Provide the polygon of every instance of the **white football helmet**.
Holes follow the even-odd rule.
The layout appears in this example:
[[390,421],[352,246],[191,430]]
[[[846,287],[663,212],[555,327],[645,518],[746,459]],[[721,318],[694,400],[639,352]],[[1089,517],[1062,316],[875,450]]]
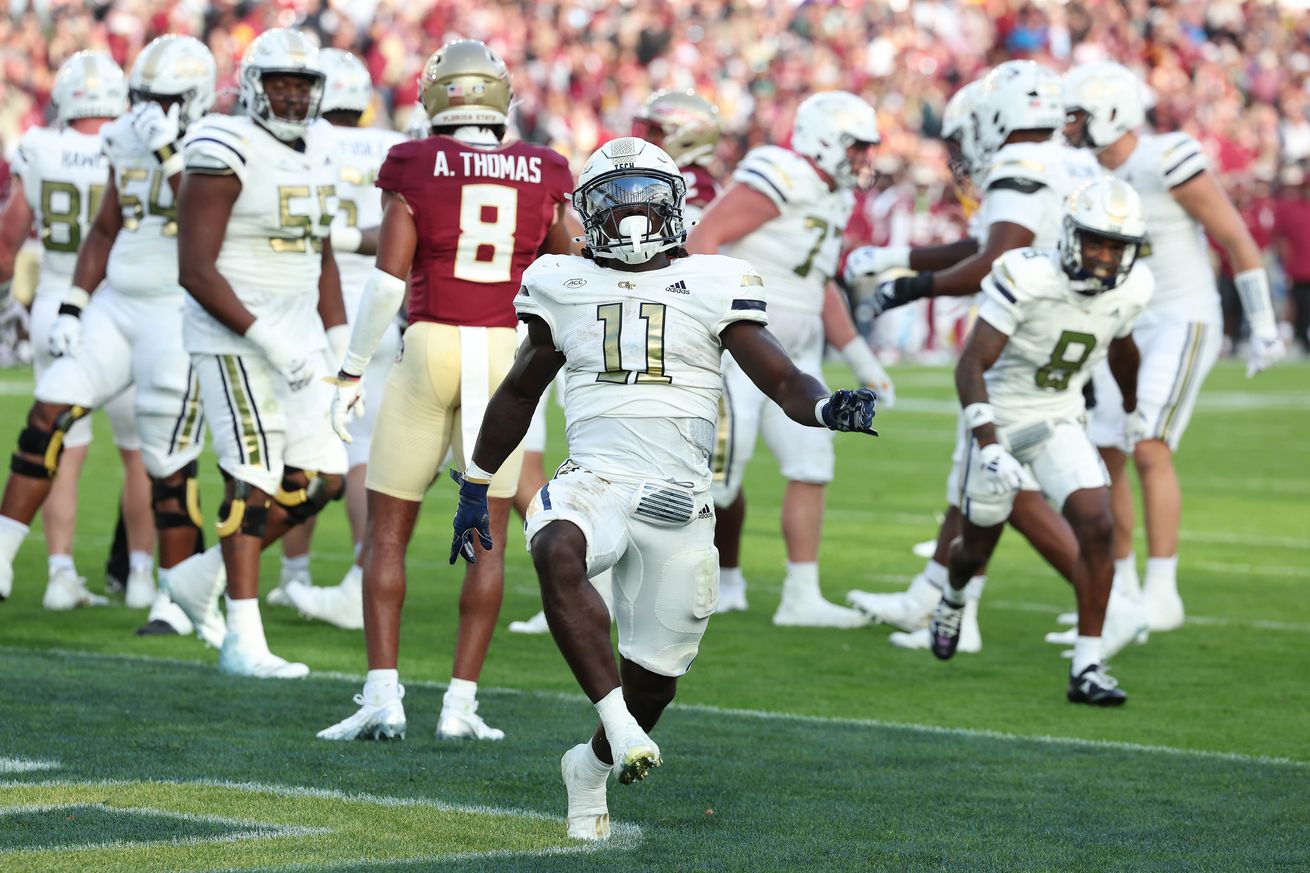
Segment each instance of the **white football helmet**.
[[1142,83],[1129,69],[1115,62],[1103,61],[1083,64],[1066,73],[1062,81],[1062,94],[1065,111],[1068,115],[1081,110],[1087,114],[1074,146],[1100,151],[1145,123],[1145,103]]
[[121,69],[105,52],[81,51],[70,57],[58,70],[51,94],[51,100],[58,122],[63,125],[74,119],[88,117],[115,118],[127,110],[127,82]]
[[[238,77],[240,100],[251,117],[278,139],[289,142],[303,137],[311,124],[318,120],[324,88],[324,76],[319,64],[319,49],[299,31],[291,28],[275,28],[264,32],[251,42],[241,60]],[[306,76],[314,80],[309,106],[304,119],[297,120],[278,117],[273,113],[262,79],[269,74],[290,74]]]
[[994,69],[982,80],[982,89],[978,106],[975,110],[976,132],[980,163],[987,164],[1012,133],[1022,130],[1058,130],[1065,124],[1060,78],[1051,70],[1031,60],[1007,61]]
[[941,138],[954,145],[950,163],[952,172],[959,184],[984,169],[979,165],[974,114],[982,94],[982,80],[975,80],[962,87],[949,99],[944,108],[941,125]]
[[[587,247],[594,258],[613,258],[628,264],[646,263],[658,253],[683,246],[687,231],[682,217],[687,185],[676,163],[662,149],[640,138],[625,137],[609,141],[591,156],[583,169],[572,197],[572,202],[584,225]],[[652,218],[659,221],[658,227],[652,224]]]
[[325,90],[320,106],[321,114],[333,111],[364,112],[372,100],[372,82],[368,70],[360,59],[350,52],[334,48],[324,48],[319,51],[320,64],[325,76]]
[[853,188],[865,184],[866,169],[851,167],[847,149],[859,143],[876,144],[880,142],[876,112],[872,106],[856,95],[842,90],[816,93],[804,100],[797,109],[792,136],[792,150],[809,157],[842,188]]
[[[1130,185],[1112,176],[1107,175],[1083,184],[1066,200],[1062,236],[1059,247],[1062,264],[1076,291],[1085,294],[1094,294],[1113,289],[1122,283],[1132,268],[1146,235],[1145,212],[1139,196]],[[1113,278],[1107,279],[1094,275],[1083,262],[1083,237],[1088,235],[1127,243]]]
[[212,106],[216,98],[216,64],[211,52],[200,40],[189,36],[165,35],[152,40],[138,55],[131,69],[128,82],[129,91],[133,104],[157,97],[180,98],[179,129],[184,132],[188,125],[200,119]]

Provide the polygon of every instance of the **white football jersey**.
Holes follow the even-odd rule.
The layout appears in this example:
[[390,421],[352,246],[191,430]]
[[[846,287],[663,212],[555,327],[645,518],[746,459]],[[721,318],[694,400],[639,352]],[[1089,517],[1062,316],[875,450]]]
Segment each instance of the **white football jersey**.
[[[404,134],[389,129],[332,126],[328,129],[334,148],[334,161],[336,165],[336,191],[339,208],[333,220],[337,227],[366,228],[379,225],[382,219],[381,192],[375,185],[378,171],[390,148],[397,143],[408,141]],[[364,288],[375,262],[374,256],[348,252],[334,251],[340,275],[342,291],[348,318],[353,322]]]
[[1084,295],[1072,290],[1057,251],[1022,248],[1003,253],[983,282],[978,317],[1009,337],[1009,342],[984,377],[998,426],[1043,420],[1071,419],[1083,413],[1085,406],[1082,390],[1097,365],[1105,359],[1111,340],[1130,334],[1134,322],[1150,300],[1153,284],[1151,271],[1139,260],[1119,287],[1097,295]]
[[[336,176],[330,125],[322,121],[310,127],[303,152],[277,139],[248,117],[208,115],[188,131],[184,151],[187,173],[235,174],[243,186],[231,214],[216,266],[243,304],[260,320],[271,324],[300,349],[324,348],[327,343],[317,309],[323,243],[336,210]],[[226,328],[188,296],[185,311],[185,341],[188,351],[218,354],[243,353],[253,350],[249,343]]]
[[733,178],[770,198],[781,214],[741,239],[723,247],[723,254],[745,260],[756,268],[767,283],[771,305],[776,309],[815,315],[821,314],[827,282],[836,274],[843,245],[843,236],[854,209],[855,198],[851,190],[832,190],[805,157],[779,146],[762,146],[751,150],[734,171]]
[[21,136],[10,170],[22,182],[24,194],[38,228],[43,254],[38,294],[61,294],[70,286],[78,249],[93,221],[107,182],[110,162],[103,156],[101,136],[84,134],[70,128],[63,129],[34,127]]
[[525,271],[515,304],[519,317],[538,316],[549,326],[557,349],[566,357],[564,402],[570,458],[584,467],[615,482],[654,478],[692,482],[697,489],[710,487],[710,465],[722,387],[720,331],[735,321],[767,322],[764,283],[747,262],[723,256],[699,255],[677,259],[665,269],[631,273],[606,267],[580,256],[549,255],[538,259]]
[[1053,249],[1058,245],[1062,231],[1065,199],[1081,185],[1105,174],[1091,154],[1053,139],[1038,143],[1024,142],[1005,145],[996,154],[985,175],[980,211],[980,226],[985,229],[998,222],[1015,223],[1034,233],[1033,248]]
[[178,281],[177,227],[174,195],[160,164],[146,144],[141,141],[129,118],[126,114],[102,129],[105,150],[111,165],[122,217],[122,225],[111,249],[105,278],[115,290],[131,296],[179,295],[183,293]]
[[1218,325],[1222,322],[1221,305],[1204,230],[1172,196],[1171,190],[1208,169],[1208,162],[1199,143],[1189,135],[1178,132],[1161,135],[1139,135],[1138,144],[1125,163],[1114,171],[1114,175],[1131,185],[1141,197],[1146,216],[1148,239],[1143,256],[1156,277],[1156,292],[1143,322],[1180,320]]

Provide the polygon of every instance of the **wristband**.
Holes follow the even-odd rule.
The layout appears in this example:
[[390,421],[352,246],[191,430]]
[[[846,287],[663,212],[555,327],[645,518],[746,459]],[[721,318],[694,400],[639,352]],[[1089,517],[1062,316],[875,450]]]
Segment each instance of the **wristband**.
[[77,318],[89,302],[90,296],[89,292],[77,286],[72,286],[65,294],[58,311],[59,315],[70,315]]
[[340,252],[357,253],[363,241],[362,231],[356,227],[334,227],[331,231],[331,244],[333,249]]
[[1234,283],[1253,336],[1263,338],[1277,336],[1277,327],[1270,299],[1270,292],[1267,272],[1262,268],[1255,268],[1235,274]]
[[184,159],[182,153],[177,149],[175,144],[168,144],[154,151],[154,155],[161,165],[165,178],[168,178],[182,171],[184,167]]
[[963,415],[967,429],[973,430],[985,424],[994,423],[995,419],[993,406],[987,402],[979,402],[970,404],[964,408]]
[[824,426],[829,426],[825,417],[825,412],[831,400],[831,395],[820,399],[816,404],[814,413],[817,422]]
[[494,474],[484,470],[470,459],[469,463],[464,473],[464,479],[472,484],[485,485],[489,484],[494,476]]
[[885,261],[889,269],[911,269],[910,264],[911,246],[888,246],[883,249]]

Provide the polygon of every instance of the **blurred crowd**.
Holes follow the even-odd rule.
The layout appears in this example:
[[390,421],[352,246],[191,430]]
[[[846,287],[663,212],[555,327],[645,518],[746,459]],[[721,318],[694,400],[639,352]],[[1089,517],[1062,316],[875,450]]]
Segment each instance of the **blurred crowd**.
[[615,134],[627,132],[634,111],[651,90],[662,87],[695,88],[720,106],[726,133],[717,157],[721,168],[731,167],[748,148],[766,142],[786,142],[793,108],[812,91],[840,87],[863,94],[878,108],[884,139],[879,152],[880,187],[866,202],[860,227],[876,241],[929,243],[957,236],[959,222],[945,206],[949,177],[944,152],[935,141],[944,102],[954,90],[1000,60],[1031,56],[1061,71],[1076,63],[1110,56],[1143,74],[1155,96],[1153,122],[1162,130],[1186,129],[1205,144],[1226,186],[1272,253],[1297,251],[1274,222],[1280,200],[1310,198],[1310,0],[1066,0],[666,0],[657,4],[632,0],[281,0],[253,2],[187,0],[10,0],[10,15],[0,19],[0,141],[7,153],[26,126],[43,123],[54,69],[76,49],[104,47],[126,68],[143,45],[162,32],[189,33],[206,40],[218,60],[220,88],[232,99],[236,64],[253,36],[270,26],[298,26],[317,33],[323,44],[352,50],[364,57],[380,90],[373,123],[403,128],[416,96],[416,77],[427,54],[454,36],[483,39],[505,57],[513,73],[518,134],[578,159]]

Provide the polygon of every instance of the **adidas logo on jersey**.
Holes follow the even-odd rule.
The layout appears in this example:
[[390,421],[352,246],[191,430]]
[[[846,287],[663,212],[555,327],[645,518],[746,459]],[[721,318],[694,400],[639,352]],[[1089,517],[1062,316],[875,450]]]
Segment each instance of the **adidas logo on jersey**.
[[684,281],[680,280],[668,286],[664,290],[670,293],[685,294],[689,294],[689,290]]
[[711,507],[707,504],[701,507],[697,516],[698,519],[714,518],[714,513]]

